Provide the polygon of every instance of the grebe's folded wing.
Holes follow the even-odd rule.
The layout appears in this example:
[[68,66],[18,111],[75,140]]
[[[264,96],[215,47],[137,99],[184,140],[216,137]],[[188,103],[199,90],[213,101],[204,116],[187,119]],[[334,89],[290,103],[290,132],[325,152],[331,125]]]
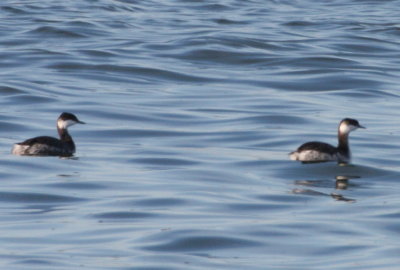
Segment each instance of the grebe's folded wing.
[[337,152],[337,148],[329,144],[323,142],[313,141],[311,142],[309,142],[305,143],[299,147],[296,151],[299,152],[310,150],[312,150],[329,154],[334,154]]
[[16,144],[23,145],[31,145],[38,144],[55,145],[53,146],[61,145],[61,141],[58,139],[53,137],[47,136],[41,136],[37,137],[31,138]]

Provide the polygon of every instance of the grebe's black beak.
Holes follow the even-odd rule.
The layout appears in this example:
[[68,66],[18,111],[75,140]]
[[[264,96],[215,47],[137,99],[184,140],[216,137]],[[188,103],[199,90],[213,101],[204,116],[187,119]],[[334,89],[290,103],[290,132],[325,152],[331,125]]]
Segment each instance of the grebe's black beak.
[[361,125],[358,125],[358,128],[366,129],[367,128]]
[[83,124],[87,124],[85,122],[77,120],[79,121],[76,123]]

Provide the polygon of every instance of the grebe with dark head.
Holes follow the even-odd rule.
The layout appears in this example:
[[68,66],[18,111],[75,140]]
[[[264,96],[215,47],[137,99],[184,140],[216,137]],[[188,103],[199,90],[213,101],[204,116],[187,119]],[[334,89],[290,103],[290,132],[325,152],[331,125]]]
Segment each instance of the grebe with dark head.
[[80,120],[73,114],[64,112],[57,118],[57,129],[60,139],[52,137],[46,136],[42,136],[29,139],[19,143],[14,144],[12,150],[12,154],[17,155],[45,156],[72,156],[75,152],[75,146],[74,142],[72,138],[68,132],[68,127],[78,123],[81,124],[86,124]]
[[326,143],[314,141],[312,142],[308,142],[302,145],[295,151],[290,154],[290,159],[293,160],[301,161],[304,163],[336,161],[339,163],[349,163],[351,159],[351,154],[349,146],[349,134],[350,132],[359,128],[366,128],[361,126],[357,120],[348,118],[345,118],[340,122],[338,130],[338,146],[336,147]]

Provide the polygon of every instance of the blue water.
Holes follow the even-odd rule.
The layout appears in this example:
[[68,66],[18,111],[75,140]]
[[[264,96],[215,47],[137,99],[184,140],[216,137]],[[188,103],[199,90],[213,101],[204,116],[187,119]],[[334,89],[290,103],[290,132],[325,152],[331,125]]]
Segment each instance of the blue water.
[[[0,265],[2,269],[119,269],[123,270],[178,269],[247,269],[342,269],[399,269],[400,191],[400,129],[398,122],[400,98],[400,1],[255,1],[154,1],[114,0],[28,1],[5,0],[0,2]],[[305,141],[319,140],[335,144],[338,122],[345,117],[355,118],[368,128],[351,133],[352,165],[345,166],[329,163],[305,165],[288,160],[288,154]],[[72,112],[88,124],[72,126],[70,131],[78,148],[74,158],[12,156],[10,152],[12,144],[39,135],[56,135],[55,120],[62,111]]]

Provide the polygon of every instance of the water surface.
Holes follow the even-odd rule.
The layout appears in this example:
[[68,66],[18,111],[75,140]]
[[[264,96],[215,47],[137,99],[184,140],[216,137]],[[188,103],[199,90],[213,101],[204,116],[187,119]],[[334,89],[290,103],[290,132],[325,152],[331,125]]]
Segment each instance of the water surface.
[[[400,131],[398,126],[400,33],[398,1],[239,1],[136,1],[120,0],[24,1],[6,0],[0,3],[0,106],[0,177],[0,230],[0,265],[7,269],[292,269],[397,269],[399,264],[399,167]],[[357,118],[368,129],[355,131],[351,136],[353,163],[346,167],[330,163],[305,165],[288,160],[288,153],[307,140],[321,140],[335,145],[338,122],[345,117]],[[71,127],[71,132],[77,145],[75,158],[37,157],[20,157],[9,154],[12,144],[37,135],[56,135],[55,120],[62,111],[73,112],[88,125]]]

